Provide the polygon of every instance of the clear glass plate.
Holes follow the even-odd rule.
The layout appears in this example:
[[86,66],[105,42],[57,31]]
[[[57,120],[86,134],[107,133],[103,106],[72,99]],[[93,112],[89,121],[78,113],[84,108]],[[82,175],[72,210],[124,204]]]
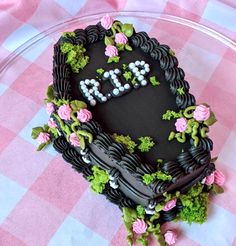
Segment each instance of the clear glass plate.
[[[223,70],[220,74],[220,81],[216,81],[215,87],[227,91],[227,88],[222,88],[222,81],[228,80],[228,74],[232,72],[232,67],[221,64],[222,57],[235,55],[236,49],[236,43],[230,39],[214,30],[200,24],[179,17],[154,13],[140,12],[114,12],[112,15],[123,22],[129,22],[134,24],[136,31],[147,31],[151,37],[156,37],[160,43],[168,44],[176,53],[179,62],[179,66],[183,68],[186,74],[186,78],[189,82],[191,87],[191,93],[195,95],[197,99],[206,101],[211,105],[219,118],[219,122],[224,125],[230,113],[219,111],[217,106],[221,103],[220,99],[225,104],[225,108],[232,108],[230,99],[213,96],[213,92],[205,93],[209,84],[214,78],[214,72],[218,69]],[[46,91],[46,86],[52,79],[50,73],[52,70],[53,45],[64,31],[72,31],[77,28],[83,28],[91,24],[96,24],[105,13],[95,15],[80,17],[56,24],[43,32],[29,39],[3,60],[0,66],[0,77],[2,82],[11,85],[24,71],[24,76],[27,77],[28,67],[33,63],[48,72],[47,82],[40,84],[34,82],[40,80],[38,73],[33,73],[29,69],[29,75],[32,82],[31,89],[44,86],[41,91]],[[221,141],[222,134],[217,131],[221,128],[215,128],[211,136],[216,143],[215,154],[218,154],[222,146]],[[43,107],[44,93],[40,93],[39,98]],[[22,116],[20,111],[19,114],[11,115],[16,120]],[[94,206],[94,210],[96,210],[96,202],[90,209]],[[28,62],[22,62],[22,57]],[[114,216],[120,213],[115,212]],[[38,126],[42,123],[38,121]],[[107,206],[115,206],[111,204]],[[47,122],[47,117],[44,122]]]

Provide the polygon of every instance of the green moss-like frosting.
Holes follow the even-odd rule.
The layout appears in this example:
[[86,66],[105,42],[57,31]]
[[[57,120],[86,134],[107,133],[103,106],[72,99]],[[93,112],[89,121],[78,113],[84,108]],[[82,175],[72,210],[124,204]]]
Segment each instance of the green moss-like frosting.
[[157,172],[150,174],[144,174],[143,179],[143,183],[147,185],[148,185],[154,181],[156,180],[169,181],[172,179],[172,176],[165,173],[161,171],[157,171]]
[[138,149],[142,152],[146,152],[150,151],[150,150],[155,144],[151,137],[147,136],[143,137],[141,137],[137,139],[141,142],[140,143],[138,146]]
[[120,143],[126,146],[127,150],[131,153],[133,153],[134,152],[137,145],[130,137],[130,136],[119,135],[115,133],[115,134],[112,135],[112,136],[116,142]]
[[182,111],[178,112],[178,113],[174,111],[168,110],[167,109],[166,113],[163,114],[162,117],[163,120],[169,120],[179,118],[183,117],[182,116]]
[[180,219],[189,223],[190,224],[194,222],[199,223],[201,224],[205,222],[207,218],[207,211],[208,197],[208,193],[204,192],[202,192],[203,188],[203,185],[199,184],[197,184],[190,189],[186,195],[181,195],[180,197],[183,207],[179,215]]
[[104,190],[106,183],[110,182],[109,181],[109,176],[107,172],[98,167],[98,166],[95,165],[92,167],[93,175],[89,176],[88,179],[89,180],[91,184],[91,188],[94,192],[98,193],[102,193],[103,189]]
[[160,85],[160,82],[157,80],[156,76],[153,76],[149,78],[149,80],[152,85],[152,86],[156,86]]
[[64,42],[60,47],[62,53],[67,54],[67,58],[66,63],[70,65],[73,72],[77,73],[86,66],[89,61],[89,57],[85,55],[86,49],[81,45],[75,45],[68,43]]

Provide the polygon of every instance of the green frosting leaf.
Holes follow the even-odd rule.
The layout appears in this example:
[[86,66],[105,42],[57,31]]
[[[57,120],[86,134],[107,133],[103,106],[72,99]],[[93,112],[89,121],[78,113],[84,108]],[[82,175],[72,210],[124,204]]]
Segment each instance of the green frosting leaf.
[[107,63],[112,63],[113,62],[118,63],[120,58],[119,56],[111,56],[113,57],[109,57]]
[[169,54],[173,56],[175,56],[175,54],[174,50],[170,49],[169,50]]
[[125,45],[123,44],[116,44],[116,46],[118,50],[119,51],[123,51],[125,47]]
[[139,144],[138,149],[142,152],[146,152],[150,151],[150,150],[155,144],[151,137],[147,136],[143,137],[138,138],[138,139],[141,143]]
[[74,100],[70,102],[70,105],[74,112],[75,111],[79,111],[81,109],[87,108],[87,104],[85,102],[77,100]]
[[133,50],[131,46],[129,44],[125,44],[125,49],[128,51],[132,51]]
[[106,46],[111,45],[115,44],[114,43],[113,39],[112,38],[112,37],[105,36],[105,37],[104,41]]
[[210,116],[205,122],[204,120],[204,124],[208,126],[210,126],[214,124],[217,120],[214,113],[211,111]]
[[184,95],[185,94],[184,87],[179,87],[177,90],[178,94],[180,95]]
[[91,188],[94,192],[98,193],[102,193],[103,189],[104,190],[106,183],[110,182],[109,181],[109,176],[107,172],[98,167],[98,166],[95,165],[92,167],[93,175],[89,176],[88,179],[89,180],[91,184]]
[[38,146],[37,151],[41,151],[43,149],[52,142],[50,141],[46,142],[48,143],[43,143]]
[[112,136],[116,142],[123,144],[127,149],[130,152],[128,153],[133,153],[135,151],[135,147],[138,145],[130,138],[130,136],[119,135],[115,133],[115,134],[112,135]]
[[213,193],[216,194],[220,194],[224,193],[224,189],[220,186],[216,184],[213,184],[212,189]]
[[133,34],[134,29],[132,24],[125,23],[125,25],[124,23],[121,27],[121,31],[128,37],[131,37]]
[[103,68],[99,68],[95,71],[99,74],[102,75],[103,74],[105,70]]
[[54,96],[53,87],[51,84],[49,87],[48,85],[47,93],[46,93],[48,101],[52,101],[55,97]]
[[154,172],[153,174],[144,174],[143,179],[143,183],[147,185],[148,185],[154,181],[156,180],[156,176]]
[[44,130],[43,127],[34,127],[32,130],[31,135],[32,139],[36,139],[40,133],[41,132],[45,131]]
[[149,78],[150,83],[154,86],[156,86],[160,85],[160,83],[157,79],[156,76],[153,76]]
[[128,81],[132,78],[132,73],[130,71],[125,71],[123,74],[123,76],[127,82]]

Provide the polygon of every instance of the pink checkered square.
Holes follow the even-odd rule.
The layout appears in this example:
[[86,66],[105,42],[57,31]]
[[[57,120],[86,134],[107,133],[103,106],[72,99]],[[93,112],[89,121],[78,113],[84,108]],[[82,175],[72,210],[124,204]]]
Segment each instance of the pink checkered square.
[[19,239],[10,233],[6,231],[0,227],[0,245],[3,246],[28,246],[24,243]]
[[226,51],[224,55],[224,59],[225,58],[232,62],[236,65],[236,53],[234,49],[233,51],[233,49],[229,47]]
[[220,206],[234,214],[236,214],[236,206],[235,208],[236,200],[236,190],[235,192],[236,181],[235,176],[236,178],[236,170],[226,166],[219,161],[217,161],[216,164],[216,168],[220,170],[224,173],[226,180],[226,181],[223,187],[225,191],[223,194],[213,197],[212,196],[212,201]]
[[38,110],[39,110],[40,106],[24,96],[21,95],[13,90],[9,88],[0,98],[0,105],[5,108],[3,109],[5,110],[0,110],[0,125],[16,133],[17,133],[28,123]]
[[[36,9],[35,9],[34,13],[31,18],[26,22],[29,24],[30,24],[39,30],[44,31],[48,28],[52,26],[54,22],[60,22],[64,19],[66,19],[70,18],[70,16],[60,5],[55,2],[57,1],[50,1],[50,5],[48,2],[48,0],[40,0]],[[40,18],[42,17],[42,12],[44,16],[44,18]],[[47,8],[44,7],[47,6]]]
[[[186,79],[189,83],[190,87],[190,93],[192,93],[195,97],[197,101],[197,103],[201,103],[198,99],[204,90],[207,84],[207,82],[194,76],[194,75],[187,73],[185,73],[185,81]],[[183,67],[181,63],[180,61],[180,66]],[[178,54],[177,55],[178,57]]]
[[[36,194],[67,213],[71,210],[80,198],[81,196],[87,188],[89,184],[83,177],[72,169],[69,164],[66,163],[63,159],[59,158],[52,159],[53,160],[39,177],[30,189],[30,190]],[[60,179],[57,178],[60,177]]]
[[[9,86],[17,79],[20,74],[22,74],[29,66],[30,64],[31,63],[22,57],[20,56],[16,59],[12,60],[10,64],[11,65],[8,65],[6,69],[5,69],[1,78],[1,83],[3,83]],[[7,52],[6,52],[2,51],[6,54],[10,54]]]
[[[217,123],[212,126],[211,126],[209,135],[210,137],[213,141],[214,145],[212,153],[213,156],[218,156],[222,148],[226,142],[231,132],[231,130],[227,127],[219,122],[217,122]],[[216,117],[217,119],[217,114]]]
[[[0,4],[0,28],[1,32],[0,39],[0,44],[2,44],[7,37],[13,32],[22,24],[21,21],[20,21],[12,16],[12,15],[6,12],[2,11],[1,6]],[[5,27],[7,26],[8,28]]]
[[7,129],[4,127],[0,126],[0,153],[7,147],[14,138],[17,135],[11,131],[12,130]]
[[66,215],[60,210],[55,207],[49,203],[43,200],[31,192],[29,190],[12,212],[2,224],[2,228],[21,240],[28,245],[39,246],[46,245],[63,221]]
[[194,30],[192,33],[192,34],[188,41],[190,43],[200,47],[203,49],[204,49],[213,54],[215,54],[219,56],[223,56],[225,52],[226,52],[228,47],[226,45],[219,41],[216,41],[215,38],[214,38],[207,34],[198,30]]
[[11,88],[18,92],[19,94],[23,95],[28,98],[35,102],[35,103],[42,104],[43,97],[44,99],[45,97],[45,92],[48,85],[52,78],[51,72],[42,68],[37,65],[33,63],[17,78],[17,79],[11,86]]
[[177,4],[175,2],[173,3],[169,1],[166,4],[165,9],[163,11],[164,14],[171,14],[180,17],[197,22],[200,20],[200,15],[198,15],[195,13],[191,12]]
[[210,105],[211,105],[212,110],[216,113],[219,123],[229,128],[233,127],[236,121],[236,114],[232,113],[232,109],[236,108],[236,104],[235,95],[219,88],[213,85],[210,84],[206,86],[206,87],[200,96],[199,99],[200,102],[205,102]]
[[36,152],[35,147],[26,141],[19,137],[16,137],[2,152],[0,156],[0,172],[9,177],[23,186],[28,187],[32,185],[32,184],[43,171],[49,163],[52,158],[53,157],[45,152]]
[[117,231],[122,222],[121,219],[121,212],[118,207],[113,204],[104,198],[106,197],[100,195],[96,195],[93,191],[87,190],[80,199],[78,203],[74,208],[70,214],[91,229],[99,234],[106,239],[110,240]]
[[50,44],[41,54],[34,62],[34,64],[35,64],[45,70],[50,72],[50,77],[49,75],[48,80],[52,80],[52,76],[51,76],[53,64],[52,60],[53,54],[53,44]]
[[18,6],[14,6],[14,3],[13,1],[12,3],[13,7],[9,7],[9,4],[1,5],[2,10],[4,10],[19,20],[23,22],[25,22],[33,15],[37,8],[39,4],[40,0],[35,0],[31,2],[30,3],[26,1],[22,1],[18,2],[18,4],[15,3],[15,5],[19,5]]
[[224,90],[236,96],[235,81],[235,75],[236,61],[234,62],[230,61],[227,59],[223,58],[219,64],[218,65],[211,77],[209,83],[219,88],[219,90]]

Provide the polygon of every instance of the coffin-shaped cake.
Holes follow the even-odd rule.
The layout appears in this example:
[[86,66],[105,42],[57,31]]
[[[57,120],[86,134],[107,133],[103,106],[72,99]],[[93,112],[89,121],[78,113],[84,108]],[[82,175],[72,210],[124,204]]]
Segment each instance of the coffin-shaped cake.
[[54,46],[53,65],[53,82],[48,86],[46,102],[46,109],[50,116],[48,123],[41,127],[35,127],[32,132],[32,137],[40,143],[38,150],[42,149],[51,143],[67,162],[90,182],[92,190],[103,195],[114,204],[118,205],[123,212],[123,219],[128,232],[128,242],[131,246],[136,240],[144,245],[148,244],[148,234],[153,234],[161,245],[171,245],[175,243],[177,237],[176,232],[171,230],[161,231],[161,225],[168,221],[177,220],[202,223],[207,219],[207,206],[209,193],[221,193],[224,180],[223,174],[215,168],[215,158],[210,157],[214,142],[208,137],[209,128],[216,120],[210,106],[204,103],[196,103],[195,97],[189,92],[190,87],[185,78],[185,74],[182,68],[178,67],[178,61],[173,50],[167,45],[161,43],[155,38],[149,37],[146,32],[135,30],[132,24],[122,23],[106,14],[97,25],[91,25],[84,29],[77,29],[72,32],[65,32]]

